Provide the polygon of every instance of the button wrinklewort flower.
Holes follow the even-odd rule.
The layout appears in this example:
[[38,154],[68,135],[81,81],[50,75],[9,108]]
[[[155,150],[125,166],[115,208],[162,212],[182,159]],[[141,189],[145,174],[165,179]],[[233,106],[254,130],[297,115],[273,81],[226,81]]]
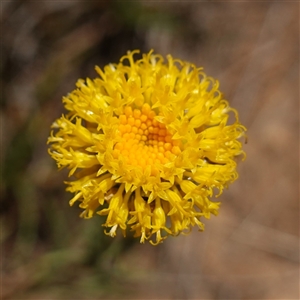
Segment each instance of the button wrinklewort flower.
[[95,67],[99,77],[95,79],[78,80],[76,89],[62,100],[68,113],[53,122],[51,135],[48,140],[51,145],[49,152],[60,168],[66,167],[70,168],[67,190],[75,195],[70,201],[71,206],[77,201],[83,210],[81,217],[90,218],[97,214],[106,216],[105,233],[114,237],[119,230],[126,236],[127,226],[141,242],[148,240],[153,244],[161,243],[168,235],[176,235],[189,232],[196,224],[201,231],[205,228],[200,217],[210,218],[210,214],[217,215],[220,203],[210,200],[216,193],[220,195],[228,184],[237,179],[236,156],[245,156],[238,139],[245,135],[245,127],[239,123],[237,111],[230,107],[219,90],[218,81],[206,76],[202,69],[168,55],[167,60],[151,51],[135,61],[137,50],[128,53],[120,59],[119,64],[109,64],[102,69]]

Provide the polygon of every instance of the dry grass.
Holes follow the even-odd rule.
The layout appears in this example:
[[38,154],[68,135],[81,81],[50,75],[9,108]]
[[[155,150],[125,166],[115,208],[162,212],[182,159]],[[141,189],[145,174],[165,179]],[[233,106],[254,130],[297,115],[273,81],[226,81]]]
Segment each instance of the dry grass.
[[[1,299],[39,300],[78,299],[299,299],[299,4],[295,2],[128,2],[103,1],[93,2],[42,1],[38,2],[10,1],[2,3],[2,95],[4,100],[1,107],[3,183],[1,187],[2,199],[2,266]],[[241,122],[248,127],[247,160],[239,166],[240,178],[221,197],[222,205],[219,216],[206,222],[205,233],[192,232],[188,237],[169,238],[163,245],[155,247],[121,239],[111,240],[101,234],[101,220],[84,221],[78,218],[78,209],[68,207],[69,196],[63,189],[64,174],[58,173],[47,154],[46,141],[52,121],[62,113],[61,97],[73,89],[75,81],[80,77],[95,76],[94,65],[103,65],[116,60],[129,49],[136,48],[146,51],[153,47],[157,52],[188,60],[204,67],[207,74],[220,79],[222,91],[231,104],[239,110]]]

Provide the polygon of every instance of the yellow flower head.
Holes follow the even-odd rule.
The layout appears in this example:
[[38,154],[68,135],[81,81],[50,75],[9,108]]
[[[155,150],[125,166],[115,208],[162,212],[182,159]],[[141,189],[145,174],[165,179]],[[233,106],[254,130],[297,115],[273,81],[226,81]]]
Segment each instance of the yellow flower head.
[[[69,204],[79,201],[83,210],[81,217],[90,218],[96,213],[107,216],[104,226],[110,228],[106,233],[114,237],[119,229],[125,234],[128,226],[133,232],[135,237],[140,237],[140,242],[147,240],[154,244],[160,243],[168,236],[190,231],[192,226],[197,225],[201,231],[204,227],[200,217],[209,218],[211,213],[216,216],[220,203],[209,200],[218,189],[220,195],[224,188],[238,177],[235,158],[244,154],[238,139],[244,135],[245,129],[238,121],[237,111],[229,107],[228,102],[224,100],[218,89],[219,85],[218,81],[206,76],[202,69],[168,55],[167,60],[151,51],[138,60],[134,60],[134,55],[140,51],[133,51],[122,57],[118,64],[110,64],[101,69],[96,67],[99,77],[95,79],[77,80],[77,89],[62,99],[68,112],[53,123],[54,130],[48,140],[51,145],[50,154],[56,161],[59,167],[68,167],[73,180],[68,183],[67,190],[75,194]],[[229,113],[233,120],[229,125]]]

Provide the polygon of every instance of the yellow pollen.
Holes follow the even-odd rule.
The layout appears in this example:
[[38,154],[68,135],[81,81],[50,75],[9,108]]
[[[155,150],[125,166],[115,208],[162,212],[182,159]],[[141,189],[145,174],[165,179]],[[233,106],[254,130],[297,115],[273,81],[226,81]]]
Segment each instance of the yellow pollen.
[[129,165],[139,166],[143,169],[150,165],[151,169],[151,175],[157,176],[158,172],[157,164],[165,164],[175,159],[181,152],[180,145],[180,141],[173,140],[171,135],[166,128],[164,124],[159,122],[155,119],[156,113],[151,108],[149,104],[145,103],[140,109],[133,109],[129,106],[126,106],[123,110],[123,114],[119,115],[119,125],[118,130],[122,140],[114,145],[113,156],[117,160],[120,154],[124,157]]

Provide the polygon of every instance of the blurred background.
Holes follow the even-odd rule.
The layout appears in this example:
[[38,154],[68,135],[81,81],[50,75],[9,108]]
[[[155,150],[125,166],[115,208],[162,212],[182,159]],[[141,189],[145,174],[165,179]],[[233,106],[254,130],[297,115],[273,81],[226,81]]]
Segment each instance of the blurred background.
[[[299,3],[287,2],[139,1],[16,1],[1,2],[2,39],[1,80],[1,219],[2,299],[35,299],[39,300],[80,299],[299,299],[299,42]],[[158,53],[186,60],[204,67],[205,73],[221,81],[220,89],[232,106],[240,112],[240,120],[248,129],[248,144],[244,145],[248,160],[239,165],[240,178],[219,198],[222,202],[219,216],[206,221],[206,230],[200,234],[195,228],[189,236],[170,237],[160,246],[140,245],[138,240],[106,237],[103,233],[101,216],[86,221],[79,218],[80,209],[68,205],[71,194],[64,191],[65,171],[58,172],[55,163],[48,155],[46,142],[52,122],[63,113],[62,97],[74,89],[77,78],[96,77],[95,65],[102,67],[111,62],[117,62],[126,51],[139,48],[143,53],[153,49]]]

